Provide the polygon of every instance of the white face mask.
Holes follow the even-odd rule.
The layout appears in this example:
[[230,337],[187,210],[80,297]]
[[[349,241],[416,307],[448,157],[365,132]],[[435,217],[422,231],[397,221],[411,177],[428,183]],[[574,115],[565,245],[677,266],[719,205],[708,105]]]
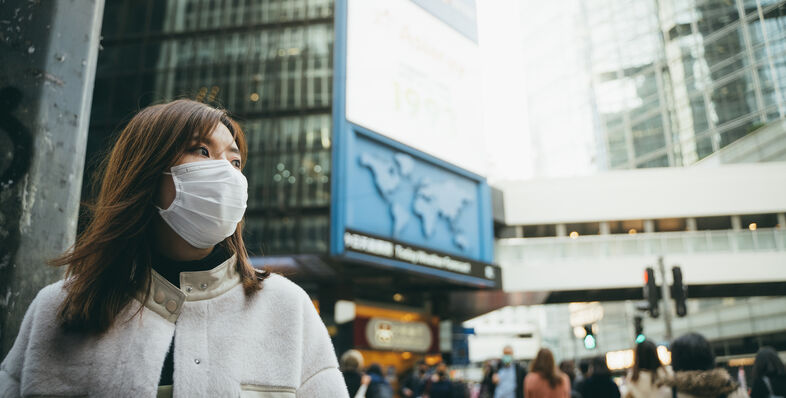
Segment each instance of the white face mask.
[[245,212],[248,194],[247,180],[243,174],[226,160],[206,160],[179,165],[171,168],[171,173],[176,191],[175,199],[166,210],[157,207],[162,218],[176,233],[193,246],[199,248],[208,248],[222,241],[234,233]]

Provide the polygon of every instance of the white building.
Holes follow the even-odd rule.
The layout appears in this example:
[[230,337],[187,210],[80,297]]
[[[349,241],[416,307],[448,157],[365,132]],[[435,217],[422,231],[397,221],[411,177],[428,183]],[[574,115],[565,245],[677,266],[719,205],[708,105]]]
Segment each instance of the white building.
[[[485,336],[492,338],[496,318],[499,331],[522,325],[519,332],[513,330],[506,336],[525,335],[529,340],[530,355],[534,355],[533,345],[550,347],[562,358],[575,358],[632,347],[634,335],[633,317],[638,314],[634,302],[641,300],[644,270],[663,257],[667,272],[667,283],[672,283],[669,269],[677,264],[681,267],[690,300],[687,317],[673,319],[673,336],[696,330],[716,342],[721,356],[755,352],[759,345],[786,345],[786,297],[786,284],[786,162],[681,167],[607,172],[591,176],[502,182],[496,184],[504,199],[504,211],[497,229],[496,259],[503,269],[503,286],[509,305],[555,304],[525,311],[504,309],[466,323],[477,328],[476,347],[485,347],[490,343],[481,343]],[[596,322],[598,348],[588,352],[574,335],[567,302],[603,300],[603,317]],[[663,318],[651,319],[645,316],[645,332],[650,339],[666,341]],[[483,355],[470,353],[477,358],[495,351],[486,348]],[[505,317],[503,310],[518,316]]]

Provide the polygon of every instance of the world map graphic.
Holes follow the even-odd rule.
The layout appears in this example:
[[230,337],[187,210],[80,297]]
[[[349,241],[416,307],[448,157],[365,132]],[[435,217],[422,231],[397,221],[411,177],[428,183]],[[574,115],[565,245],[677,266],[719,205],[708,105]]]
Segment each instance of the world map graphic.
[[470,241],[460,228],[460,217],[463,209],[472,203],[474,195],[451,180],[441,181],[433,181],[427,178],[415,178],[416,161],[410,156],[403,153],[398,153],[388,158],[381,158],[368,153],[363,153],[358,156],[358,164],[370,170],[376,189],[387,205],[393,222],[393,236],[397,236],[416,218],[419,222],[424,236],[428,239],[434,236],[439,222],[445,222],[452,236],[452,243],[461,250],[467,250]]

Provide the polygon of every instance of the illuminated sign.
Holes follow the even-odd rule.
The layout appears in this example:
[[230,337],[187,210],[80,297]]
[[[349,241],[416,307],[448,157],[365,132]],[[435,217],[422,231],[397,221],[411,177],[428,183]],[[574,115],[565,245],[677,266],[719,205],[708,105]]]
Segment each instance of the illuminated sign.
[[428,324],[421,322],[403,322],[381,318],[371,318],[366,325],[365,330],[365,334],[366,340],[370,348],[381,350],[417,352],[426,353],[432,345],[433,338],[431,329]]
[[477,156],[483,145],[481,111],[481,66],[477,38],[475,2],[466,0],[451,2],[428,0],[387,0],[383,1],[347,0],[346,120],[450,162],[480,173],[484,172],[483,156]]

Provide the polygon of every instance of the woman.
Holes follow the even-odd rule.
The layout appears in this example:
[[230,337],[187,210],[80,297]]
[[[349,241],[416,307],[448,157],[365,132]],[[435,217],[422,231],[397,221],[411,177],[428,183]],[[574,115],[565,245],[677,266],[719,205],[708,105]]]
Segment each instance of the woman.
[[753,384],[751,392],[751,398],[767,398],[773,396],[786,396],[786,368],[775,350],[770,347],[764,347],[757,353],[753,367]]
[[242,130],[226,113],[198,102],[179,100],[142,109],[122,131],[103,168],[104,176],[90,222],[71,249],[52,263],[66,267],[65,279],[42,289],[28,308],[15,343],[0,367],[0,396],[38,395],[67,396],[236,396],[347,397],[347,393],[328,334],[306,292],[281,276],[256,271],[250,264],[242,238],[242,223],[247,197],[247,182],[240,170],[246,161],[246,144]]
[[671,363],[674,373],[665,380],[665,384],[671,388],[673,397],[680,398],[718,397],[729,398],[747,398],[747,393],[741,388],[737,382],[733,381],[727,370],[715,368],[715,356],[708,341],[698,333],[689,333],[673,341],[671,345]]
[[619,398],[620,394],[619,389],[615,382],[611,379],[611,373],[603,356],[599,356],[592,359],[590,363],[589,373],[589,377],[583,382],[579,388],[579,392],[583,398]]
[[660,386],[660,382],[666,378],[666,372],[660,361],[655,344],[647,340],[636,345],[633,370],[627,376],[626,381],[627,391],[625,395],[626,398],[667,398],[671,396],[671,391],[666,387]]
[[[363,381],[363,376],[362,370],[364,362],[362,354],[358,351],[353,349],[350,349],[341,356],[340,363],[340,368],[350,397],[356,397]],[[364,391],[361,395],[362,396],[366,395]]]
[[571,385],[568,376],[556,367],[554,358],[552,352],[546,348],[542,348],[538,352],[534,360],[530,366],[530,370],[524,381],[524,396],[528,398],[569,398],[571,395]]

